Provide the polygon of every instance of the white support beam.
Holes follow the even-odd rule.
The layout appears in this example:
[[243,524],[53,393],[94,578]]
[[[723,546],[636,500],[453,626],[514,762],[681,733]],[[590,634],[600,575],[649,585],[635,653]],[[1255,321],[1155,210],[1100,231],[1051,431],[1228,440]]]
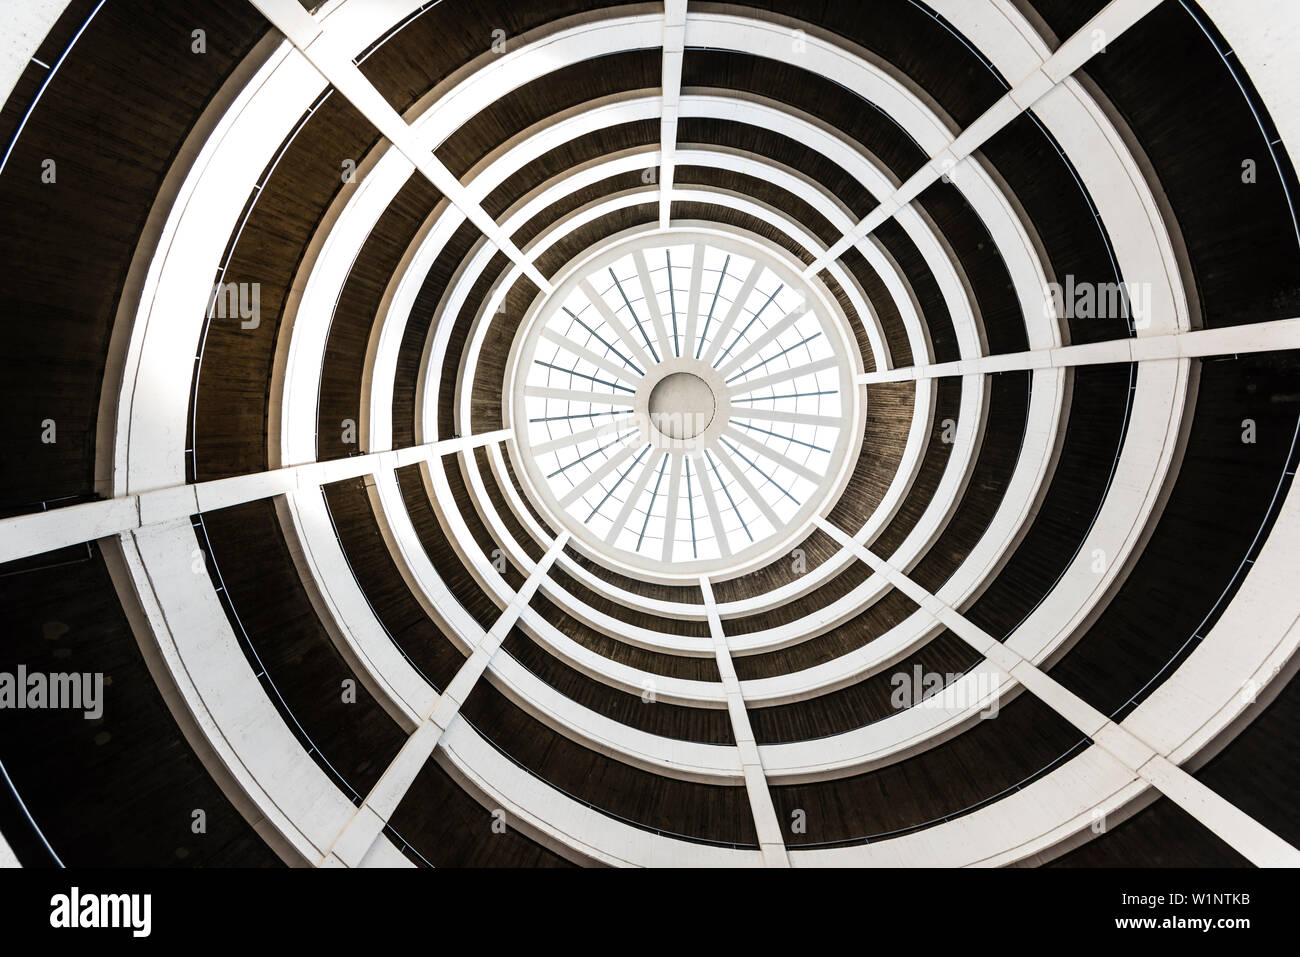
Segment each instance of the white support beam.
[[758,749],[720,619],[708,576],[701,576],[699,580],[708,616],[709,628],[725,693],[734,736],[740,754],[745,784],[751,806],[764,866],[789,868],[790,862]]
[[717,456],[717,460],[721,460],[726,469],[734,478],[746,495],[759,509],[764,518],[774,530],[781,527],[781,521],[768,501],[763,497],[750,478],[746,468],[737,468],[730,457]]
[[722,346],[725,339],[730,337],[733,328],[765,269],[761,262],[755,262],[735,297],[727,313],[708,341],[708,346],[700,357],[707,364],[714,365],[714,357]]
[[721,512],[715,496],[705,457],[702,451],[695,451],[691,456],[695,462],[697,474],[710,523],[722,558],[729,558],[731,554],[729,538],[721,517]]
[[644,298],[645,307],[648,312],[662,359],[666,360],[675,354],[675,342],[670,339],[661,308],[649,272],[649,268],[642,249],[636,249],[632,255]]
[[679,103],[680,99],[687,9],[687,0],[665,0],[665,14],[663,32],[662,89],[660,180],[660,228],[670,227],[672,195],[675,172],[675,160]]
[[702,244],[696,244],[692,257],[692,270],[688,298],[683,355],[690,357],[695,355],[697,334],[700,316],[699,305],[703,282],[704,248]]
[[758,409],[747,409],[733,406],[732,413],[733,418],[781,422],[803,425],[831,427],[842,427],[843,419],[837,416],[821,415],[806,413],[787,412],[780,410]]
[[671,563],[676,534],[679,492],[683,471],[684,455],[674,452],[669,454],[668,467],[669,488],[667,493],[665,518],[661,557],[662,562],[666,564]]
[[1116,723],[1056,681],[1008,645],[996,639],[885,560],[822,519],[817,519],[817,526],[845,547],[852,547],[861,559],[938,621],[981,654],[991,663],[1060,715],[1131,772],[1170,797],[1197,820],[1257,866],[1300,866],[1300,851],[1227,802],[1121,724]]
[[634,404],[634,399],[616,395],[608,395],[558,388],[529,385],[525,387],[525,392],[528,396],[565,402],[573,402],[594,405],[606,405],[627,407],[631,408]]
[[655,456],[640,472],[632,487],[631,491],[621,508],[604,539],[606,544],[613,544],[625,528],[634,508],[640,500],[649,482],[655,473],[660,460],[660,456]]
[[1123,338],[1095,343],[983,357],[977,359],[905,367],[862,374],[857,377],[858,383],[867,385],[965,375],[1116,363],[1139,362],[1300,349],[1300,317],[1213,329],[1193,330],[1143,338]]
[[597,468],[592,471],[578,484],[573,487],[560,501],[561,507],[566,509],[589,492],[601,481],[626,462],[638,448],[642,447],[641,443],[627,444],[628,440],[640,434],[634,431],[629,433],[618,441],[624,443],[616,453],[610,456]]
[[766,346],[777,339],[807,313],[810,307],[804,304],[791,311],[781,320],[747,344],[743,350],[730,356],[728,361],[718,369],[725,381],[729,381],[734,372],[742,367],[743,363],[755,355]]
[[390,469],[396,469],[430,458],[509,440],[514,431],[507,429],[396,450],[374,453],[155,490],[0,520],[0,563],[16,560],[210,511]]
[[445,732],[458,715],[459,709],[487,668],[569,539],[567,531],[557,537],[509,606],[503,612],[491,629],[483,634],[448,686],[438,698],[321,860],[320,866],[366,866],[371,850]]
[[835,368],[840,362],[840,358],[837,354],[799,366],[787,368],[755,379],[742,382],[733,387],[736,394],[748,395],[790,380]]
[[569,353],[590,363],[605,372],[616,380],[627,382],[635,385],[642,377],[626,366],[622,366],[599,354],[578,344],[548,327],[542,331],[541,336],[562,348]]
[[619,318],[603,297],[591,284],[588,280],[584,279],[578,286],[604,321],[617,333],[620,340],[626,346],[643,369],[649,369],[656,364],[643,345],[644,340],[638,340],[631,328]]
[[813,483],[819,483],[824,479],[824,475],[796,461],[783,453],[756,440],[748,433],[740,431],[730,425],[725,429],[724,434],[736,442],[745,446],[759,455],[764,456],[793,473]]
[[342,35],[319,21],[295,0],[252,0],[253,5],[276,27],[328,82],[340,93],[500,250],[516,263],[543,293],[553,291],[549,282],[484,209],[481,204],[431,152],[421,146],[413,129],[358,69],[348,51],[355,44],[352,37]]
[[883,197],[879,206],[807,268],[805,275],[811,278],[901,210],[942,177],[951,177],[956,167],[965,162],[975,150],[1066,80],[1089,60],[1159,5],[1163,0],[1114,0],[1097,14],[1040,66],[1019,82],[980,117],[944,148],[931,154],[930,161],[888,196]]
[[620,434],[628,429],[636,426],[637,420],[634,412],[630,411],[624,415],[588,429],[562,436],[550,441],[533,447],[533,454],[540,457],[574,445],[593,440],[603,443],[607,440],[611,441]]

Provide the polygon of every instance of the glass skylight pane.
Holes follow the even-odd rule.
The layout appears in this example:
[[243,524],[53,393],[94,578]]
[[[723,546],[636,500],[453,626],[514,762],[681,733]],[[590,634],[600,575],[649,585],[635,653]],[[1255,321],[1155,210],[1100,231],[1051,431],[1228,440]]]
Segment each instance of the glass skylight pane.
[[852,433],[838,421],[856,405],[847,357],[852,342],[834,314],[820,307],[797,271],[703,235],[689,242],[629,242],[555,294],[515,371],[524,419],[518,427],[532,453],[526,471],[541,484],[552,508],[590,546],[608,549],[617,560],[661,573],[722,567],[747,555],[757,555],[799,532],[839,469]]

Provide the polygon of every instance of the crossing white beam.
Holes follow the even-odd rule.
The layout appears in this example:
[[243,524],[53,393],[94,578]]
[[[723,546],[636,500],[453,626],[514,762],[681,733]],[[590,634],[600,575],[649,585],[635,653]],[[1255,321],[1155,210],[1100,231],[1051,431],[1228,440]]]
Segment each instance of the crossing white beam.
[[670,227],[673,183],[674,179],[678,116],[681,88],[687,6],[687,0],[665,0],[665,14],[663,34],[662,89],[660,183],[660,227]]
[[552,286],[483,208],[481,204],[431,152],[421,146],[413,129],[358,69],[348,51],[355,43],[354,39],[320,22],[295,0],[252,0],[253,5],[275,26],[330,84],[336,89],[499,249],[524,270],[529,279],[544,293],[552,292]]
[[515,625],[568,540],[568,532],[558,536],[515,597],[490,630],[483,634],[446,689],[441,694],[321,860],[320,866],[366,866],[370,852],[444,733],[459,714],[459,708],[468,697],[498,651],[504,639]]
[[507,429],[407,448],[300,465],[157,490],[4,519],[0,521],[0,563],[53,551],[58,549],[194,515],[390,469],[396,469],[434,457],[509,440],[513,432]]
[[790,863],[758,749],[727,643],[708,575],[699,578],[708,616],[709,628],[726,697],[735,740],[740,753],[745,784],[751,806],[763,861],[766,867],[789,867]]
[[929,162],[887,197],[850,232],[844,236],[807,268],[806,275],[811,278],[891,218],[942,177],[948,176],[984,143],[1049,93],[1162,2],[1158,0],[1114,0],[1096,15],[1039,67],[1023,79],[942,150],[932,154]]
[[971,360],[919,365],[860,374],[856,381],[868,385],[889,382],[910,381],[964,375],[1115,363],[1139,362],[1300,349],[1300,317],[1214,329],[1188,331],[1144,338],[1123,338],[1088,344],[981,357]]
[[1113,721],[1038,668],[1006,644],[999,641],[883,559],[839,530],[835,525],[818,518],[818,526],[846,547],[853,548],[863,561],[989,661],[1092,740],[1095,745],[1170,798],[1256,866],[1300,866],[1300,851],[1218,796],[1124,726]]

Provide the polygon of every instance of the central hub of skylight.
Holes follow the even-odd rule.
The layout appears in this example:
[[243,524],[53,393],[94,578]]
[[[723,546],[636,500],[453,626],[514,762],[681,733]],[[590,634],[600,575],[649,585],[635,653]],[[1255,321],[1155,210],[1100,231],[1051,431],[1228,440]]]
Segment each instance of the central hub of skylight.
[[524,323],[511,355],[509,413],[526,487],[542,509],[573,534],[574,544],[616,570],[664,580],[744,570],[808,534],[812,518],[825,513],[842,487],[862,433],[863,391],[854,381],[856,345],[841,315],[812,289],[797,262],[749,242],[710,232],[649,233],[616,243],[565,274]]
[[706,430],[715,418],[717,404],[713,391],[703,377],[690,372],[674,372],[664,377],[650,390],[648,401],[648,409],[651,422],[660,433],[670,439],[679,440],[692,439]]

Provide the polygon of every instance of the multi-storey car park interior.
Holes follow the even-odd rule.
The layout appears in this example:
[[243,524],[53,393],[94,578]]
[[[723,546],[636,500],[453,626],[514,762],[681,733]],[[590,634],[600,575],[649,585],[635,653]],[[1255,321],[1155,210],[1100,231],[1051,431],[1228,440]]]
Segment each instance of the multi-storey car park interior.
[[0,862],[46,866],[1265,866],[1300,862],[1294,735],[1300,725],[1300,497],[1293,493],[1300,411],[1300,188],[1289,152],[1300,149],[1300,9],[1290,0],[772,0],[606,3],[590,0],[13,0],[2,5],[0,428]]

